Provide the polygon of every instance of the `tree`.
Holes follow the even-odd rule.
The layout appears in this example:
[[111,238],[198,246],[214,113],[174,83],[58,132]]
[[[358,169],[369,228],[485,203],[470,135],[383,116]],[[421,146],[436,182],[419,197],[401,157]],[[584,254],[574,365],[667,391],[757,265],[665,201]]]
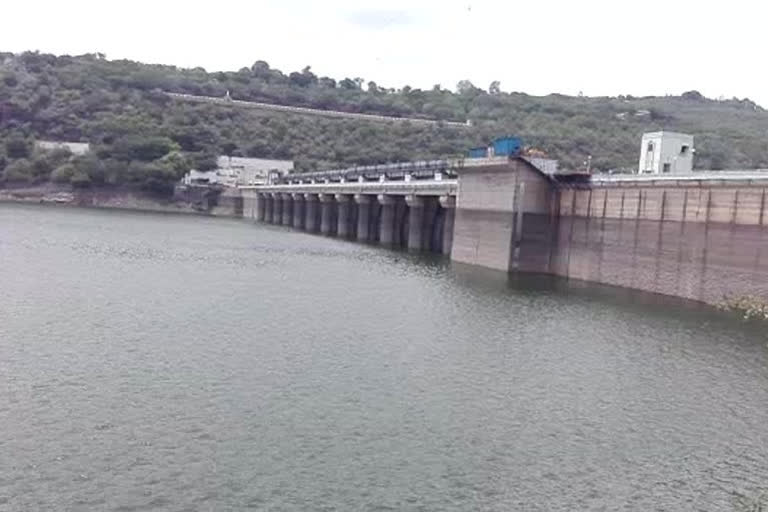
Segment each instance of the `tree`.
[[178,151],[173,151],[159,160],[160,164],[171,172],[175,179],[179,179],[192,168],[191,160],[185,155]]
[[236,152],[238,148],[237,144],[231,141],[227,141],[221,145],[221,152],[222,154],[227,156],[231,156]]
[[105,161],[99,158],[96,154],[90,153],[84,155],[80,155],[72,159],[72,163],[78,172],[72,178],[79,177],[74,181],[79,181],[81,185],[85,185],[85,180],[81,176],[87,176],[88,186],[92,183],[100,185],[107,182],[107,175]]
[[160,158],[178,147],[168,137],[133,135],[129,135],[116,140],[112,146],[110,153],[112,157],[127,161],[137,160],[147,162]]
[[706,99],[699,91],[696,90],[693,90],[685,92],[681,95],[682,99],[694,101],[702,101]]
[[26,159],[17,159],[7,165],[3,172],[3,181],[11,183],[28,183],[33,181],[32,164]]
[[265,78],[270,75],[270,67],[267,62],[262,60],[257,60],[251,67],[251,71],[254,77],[258,77]]
[[318,83],[322,87],[330,89],[335,89],[337,85],[336,80],[333,79],[328,77],[323,77],[321,78],[320,78]]
[[15,159],[26,158],[30,156],[31,152],[31,144],[24,138],[18,135],[10,138],[6,141],[5,146],[6,155],[10,158]]
[[90,187],[92,183],[91,179],[88,174],[81,170],[76,170],[74,174],[71,176],[70,181],[71,185],[76,188],[86,188]]
[[467,80],[462,80],[458,82],[456,89],[459,94],[466,94],[471,93],[476,91],[477,89],[471,81]]
[[216,169],[218,166],[218,162],[217,155],[211,152],[205,151],[193,153],[187,155],[190,161],[191,168],[200,171],[207,171]]
[[52,172],[51,176],[51,180],[56,183],[69,183],[77,171],[77,169],[70,163],[61,166],[57,168]]
[[500,82],[496,80],[496,81],[491,82],[490,86],[489,87],[489,93],[492,94],[496,95],[501,93]]

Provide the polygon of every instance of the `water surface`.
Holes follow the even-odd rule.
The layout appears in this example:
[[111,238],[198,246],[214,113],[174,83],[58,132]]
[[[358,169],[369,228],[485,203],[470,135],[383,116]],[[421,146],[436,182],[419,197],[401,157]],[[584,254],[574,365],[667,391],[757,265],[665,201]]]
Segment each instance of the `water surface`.
[[734,510],[741,496],[755,496],[768,486],[768,350],[763,332],[703,311],[633,305],[605,294],[565,293],[523,284],[512,288],[445,262],[238,220],[0,204],[0,510],[158,510],[427,510],[431,511]]

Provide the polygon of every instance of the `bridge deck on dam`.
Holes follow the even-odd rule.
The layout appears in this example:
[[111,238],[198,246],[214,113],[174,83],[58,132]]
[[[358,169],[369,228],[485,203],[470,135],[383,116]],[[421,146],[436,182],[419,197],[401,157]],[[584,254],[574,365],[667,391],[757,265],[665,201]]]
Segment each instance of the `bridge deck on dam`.
[[296,184],[281,184],[247,187],[241,187],[244,197],[249,193],[293,193],[316,194],[337,194],[398,195],[402,196],[411,195],[421,196],[426,195],[437,196],[446,195],[455,196],[457,189],[457,179],[445,179],[433,180],[390,181],[372,182],[306,183]]

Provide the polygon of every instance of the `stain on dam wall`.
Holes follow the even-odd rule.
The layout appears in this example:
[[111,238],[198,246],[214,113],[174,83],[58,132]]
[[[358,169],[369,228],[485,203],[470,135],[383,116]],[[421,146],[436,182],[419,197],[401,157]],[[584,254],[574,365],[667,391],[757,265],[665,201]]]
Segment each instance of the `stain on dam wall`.
[[716,304],[726,296],[753,295],[768,296],[768,230],[765,225],[766,187],[757,183],[732,183],[702,180],[698,181],[592,184],[588,187],[559,190],[559,210],[554,255],[549,265],[549,272],[560,276],[676,296]]

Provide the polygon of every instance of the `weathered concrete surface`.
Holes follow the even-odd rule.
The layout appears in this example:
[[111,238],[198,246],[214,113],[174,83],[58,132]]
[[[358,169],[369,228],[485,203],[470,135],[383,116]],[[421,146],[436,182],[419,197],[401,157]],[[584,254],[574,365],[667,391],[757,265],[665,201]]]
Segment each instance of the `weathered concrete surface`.
[[282,194],[278,193],[272,193],[273,212],[272,219],[272,223],[278,225],[282,224],[282,219],[284,202],[282,198]]
[[458,198],[452,255],[454,261],[505,271],[535,272],[624,287],[716,304],[727,295],[759,295],[768,297],[768,215],[768,177],[739,180],[736,175],[714,180],[713,176],[697,175],[683,179],[650,179],[642,177],[598,178],[575,185],[566,185],[550,180],[519,160],[506,167],[474,169],[459,173]]
[[319,197],[315,194],[305,194],[305,230],[311,233],[319,232],[320,228],[319,203]]
[[383,245],[392,245],[394,242],[395,204],[394,198],[390,196],[381,195],[377,197],[378,204],[381,206],[381,212],[379,218],[379,243]]
[[[764,254],[768,239],[768,216],[766,212],[768,177],[764,175],[693,175],[684,177],[582,176],[555,179],[540,172],[526,160],[492,158],[457,169],[458,179],[453,182],[436,179],[388,181],[385,175],[381,181],[292,183],[248,189],[242,193],[265,197],[290,191],[311,198],[323,197],[322,215],[307,202],[305,229],[393,246],[450,253],[453,261],[508,272],[544,273],[563,277],[637,289],[713,303],[728,295],[756,294],[768,296],[767,262]],[[243,202],[243,211],[261,216],[259,203]],[[269,218],[269,202],[265,205],[265,218]]]
[[281,194],[283,205],[282,225],[286,226],[293,226],[293,198],[292,194],[285,194]]
[[244,199],[237,189],[226,189],[220,194],[210,208],[210,213],[214,215],[220,216],[243,217],[244,211]]
[[366,242],[370,241],[371,204],[374,198],[368,195],[355,195],[354,199],[357,206],[357,216],[356,237],[357,241]]
[[439,199],[440,205],[443,209],[444,213],[443,223],[442,227],[443,231],[441,247],[441,252],[445,255],[450,255],[453,247],[454,225],[456,202],[455,197],[449,196],[444,196]]
[[265,205],[265,214],[264,221],[267,223],[272,223],[274,219],[274,199],[270,193],[262,195]]
[[336,227],[334,211],[335,204],[334,203],[334,196],[329,194],[321,194],[319,197],[321,214],[320,229],[320,234],[329,235],[335,233]]
[[765,212],[766,187],[758,183],[746,184],[688,181],[679,183],[657,182],[594,185],[588,188],[563,190],[560,195],[561,216],[557,241],[557,256],[551,270],[555,275],[638,289],[716,304],[727,295],[768,295],[768,231]]
[[522,160],[513,160],[502,165],[468,169],[460,172],[451,257],[454,261],[505,271],[511,270],[520,264],[521,255],[525,252],[522,264],[526,266],[527,256],[531,251],[522,245],[522,241],[535,240],[531,237],[524,238],[525,219],[535,216],[549,217],[554,191],[553,186],[547,177]]
[[351,202],[352,196],[344,194],[337,194],[335,198],[337,205],[337,224],[336,233],[339,238],[346,238],[350,236],[351,228]]
[[303,194],[297,194],[292,194],[293,214],[293,227],[297,229],[304,229],[306,215],[304,210],[305,206],[305,198]]
[[409,250],[416,251],[421,251],[424,246],[423,234],[424,232],[425,208],[425,202],[423,197],[415,196],[407,196],[406,199],[409,214],[408,225],[407,246]]

